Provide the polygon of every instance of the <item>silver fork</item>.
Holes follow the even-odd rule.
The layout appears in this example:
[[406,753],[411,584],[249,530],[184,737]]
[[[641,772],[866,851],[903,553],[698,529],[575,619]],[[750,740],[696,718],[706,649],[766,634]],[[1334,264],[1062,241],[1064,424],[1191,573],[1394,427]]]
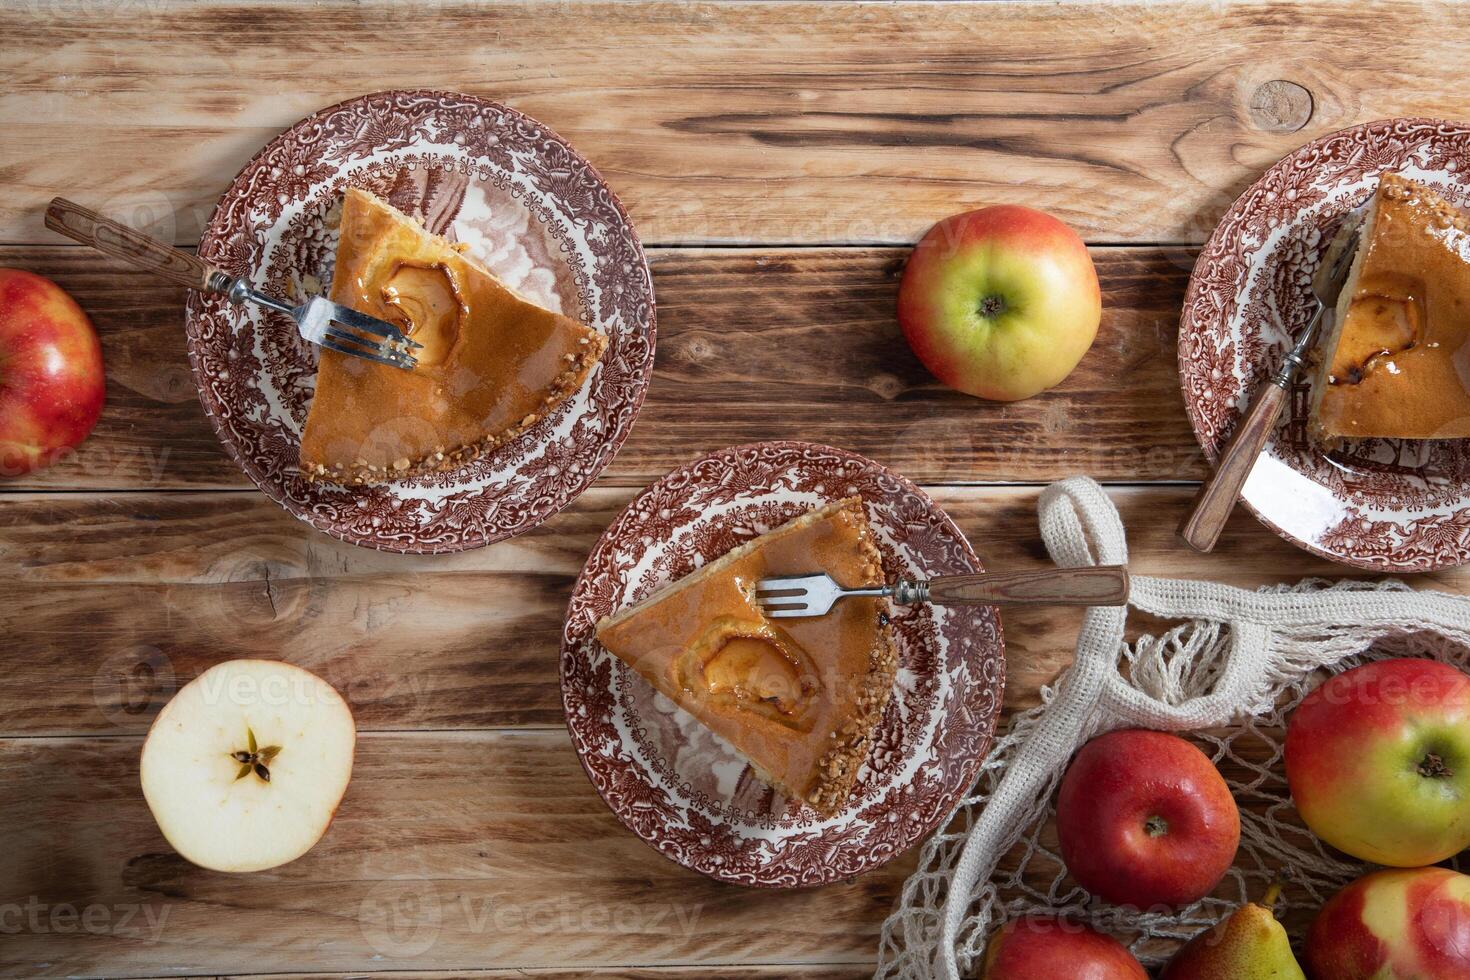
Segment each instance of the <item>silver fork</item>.
[[1022,572],[943,576],[928,580],[900,579],[892,586],[845,589],[826,573],[767,577],[756,582],[755,597],[759,606],[771,618],[815,617],[825,615],[839,599],[852,596],[886,597],[901,605],[916,604],[1018,606],[1049,605],[1088,606],[1118,606],[1127,604],[1129,589],[1128,571],[1124,566],[1089,566]]
[[1297,374],[1305,364],[1308,351],[1315,342],[1320,325],[1327,310],[1335,305],[1351,270],[1364,215],[1361,211],[1349,217],[1334,235],[1312,280],[1312,315],[1276,372],[1261,386],[1218,458],[1214,473],[1206,479],[1178,530],[1179,536],[1193,549],[1206,553],[1213,549],[1241,494],[1242,489],[1286,405]]
[[423,346],[407,338],[397,326],[317,296],[298,306],[256,290],[242,280],[229,276],[195,256],[107,218],[58,196],[48,206],[44,222],[52,230],[173,282],[201,292],[221,294],[236,305],[250,302],[292,317],[302,338],[334,351],[407,370],[417,366],[413,351]]

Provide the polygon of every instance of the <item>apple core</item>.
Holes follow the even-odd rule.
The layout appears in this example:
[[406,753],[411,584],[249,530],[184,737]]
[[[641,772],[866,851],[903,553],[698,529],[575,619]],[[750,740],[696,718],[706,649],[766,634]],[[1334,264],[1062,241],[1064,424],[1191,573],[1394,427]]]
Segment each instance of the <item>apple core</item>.
[[1444,779],[1452,777],[1454,773],[1441,756],[1431,751],[1421,761],[1417,768],[1418,773],[1425,778],[1436,779]]
[[996,319],[1008,310],[1008,304],[1003,296],[992,294],[982,298],[978,311],[981,317],[988,319]]
[[235,778],[236,782],[252,773],[264,783],[269,783],[271,778],[268,764],[281,750],[281,746],[275,745],[259,748],[252,728],[246,727],[248,749],[232,751],[229,757],[242,765]]

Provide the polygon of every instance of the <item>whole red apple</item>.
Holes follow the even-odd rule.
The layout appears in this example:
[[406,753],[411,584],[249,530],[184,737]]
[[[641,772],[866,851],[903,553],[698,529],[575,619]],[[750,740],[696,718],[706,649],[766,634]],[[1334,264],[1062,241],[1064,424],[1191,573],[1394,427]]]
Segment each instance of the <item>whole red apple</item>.
[[19,476],[51,463],[60,453],[80,443],[92,429],[100,414],[104,398],[104,374],[99,340],[87,316],[68,294],[50,280],[23,270],[0,268],[0,476]]
[[1083,242],[1066,224],[1045,213],[1021,206],[1001,205],[954,215],[936,224],[915,247],[903,274],[898,297],[898,320],[910,347],[935,377],[950,387],[984,398],[1003,401],[1022,400],[1059,383],[1073,370],[1094,341],[1101,317],[1101,295],[1095,268]]
[[1318,837],[1342,851],[1363,860],[1394,867],[1415,867],[1437,863],[1470,846],[1470,678],[1450,665],[1430,660],[1406,658],[1369,663],[1330,678],[1305,698],[1289,721],[1285,746],[1285,770],[1295,805],[1304,822]]
[[1053,917],[1029,916],[1008,922],[989,940],[979,980],[1038,980],[1042,978],[1067,978],[1071,980],[1147,980],[1147,974],[1135,957],[1118,941],[1083,924]]
[[1470,877],[1444,868],[1428,868],[1382,871],[1362,877],[1342,889],[1322,908],[1310,930],[1306,946],[1306,960],[1310,975],[1321,980],[1464,980],[1470,976]]
[[1240,839],[1239,811],[1223,778],[1202,751],[1180,737],[1151,730],[1120,730],[1100,736],[1080,749],[1064,776],[1057,801],[1057,827],[1062,857],[1070,873],[1083,888],[1113,903],[1141,907],[1186,905],[1212,892],[1233,862]]

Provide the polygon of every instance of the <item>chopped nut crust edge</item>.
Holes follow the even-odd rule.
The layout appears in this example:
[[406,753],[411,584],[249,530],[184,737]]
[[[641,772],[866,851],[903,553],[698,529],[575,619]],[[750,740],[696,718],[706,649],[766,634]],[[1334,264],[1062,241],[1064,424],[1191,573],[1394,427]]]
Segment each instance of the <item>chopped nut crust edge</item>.
[[365,465],[328,466],[324,464],[302,464],[301,473],[309,481],[351,486],[375,485],[458,469],[505,445],[551,413],[580,388],[607,348],[608,337],[589,328],[586,335],[588,341],[576,355],[573,364],[554,380],[539,412],[533,413],[503,431],[471,444],[439,450],[420,459],[408,459],[406,466],[380,467]]

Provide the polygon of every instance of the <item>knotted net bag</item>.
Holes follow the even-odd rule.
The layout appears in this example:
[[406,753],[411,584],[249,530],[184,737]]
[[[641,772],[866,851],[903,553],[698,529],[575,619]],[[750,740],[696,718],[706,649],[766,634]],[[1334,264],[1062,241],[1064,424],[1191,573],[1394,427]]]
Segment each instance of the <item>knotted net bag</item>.
[[[1318,907],[1366,867],[1329,850],[1302,826],[1292,807],[1281,760],[1286,720],[1303,697],[1327,676],[1375,659],[1393,656],[1435,657],[1464,669],[1470,656],[1470,598],[1412,589],[1399,582],[1305,582],[1253,591],[1204,582],[1133,576],[1130,606],[1178,626],[1125,643],[1126,608],[1092,608],[1085,613],[1073,665],[1042,697],[1041,705],[1015,717],[984,763],[975,784],[946,827],[930,838],[881,933],[877,980],[925,980],[976,975],[989,933],[1006,919],[1036,911],[1069,914],[1123,940],[1148,967],[1164,962],[1180,943],[1227,916],[1239,903],[1260,897],[1274,881],[1286,882],[1278,910],[1294,940],[1300,940]],[[1129,726],[1186,733],[1220,766],[1242,811],[1242,839],[1235,866],[1215,895],[1170,913],[1124,910],[1090,898],[1067,874],[1059,856],[1053,824],[1055,790],[1074,751],[1098,733]],[[1059,567],[1127,563],[1123,523],[1098,484],[1078,476],[1050,486],[1040,497],[1040,527],[1048,552]]]

